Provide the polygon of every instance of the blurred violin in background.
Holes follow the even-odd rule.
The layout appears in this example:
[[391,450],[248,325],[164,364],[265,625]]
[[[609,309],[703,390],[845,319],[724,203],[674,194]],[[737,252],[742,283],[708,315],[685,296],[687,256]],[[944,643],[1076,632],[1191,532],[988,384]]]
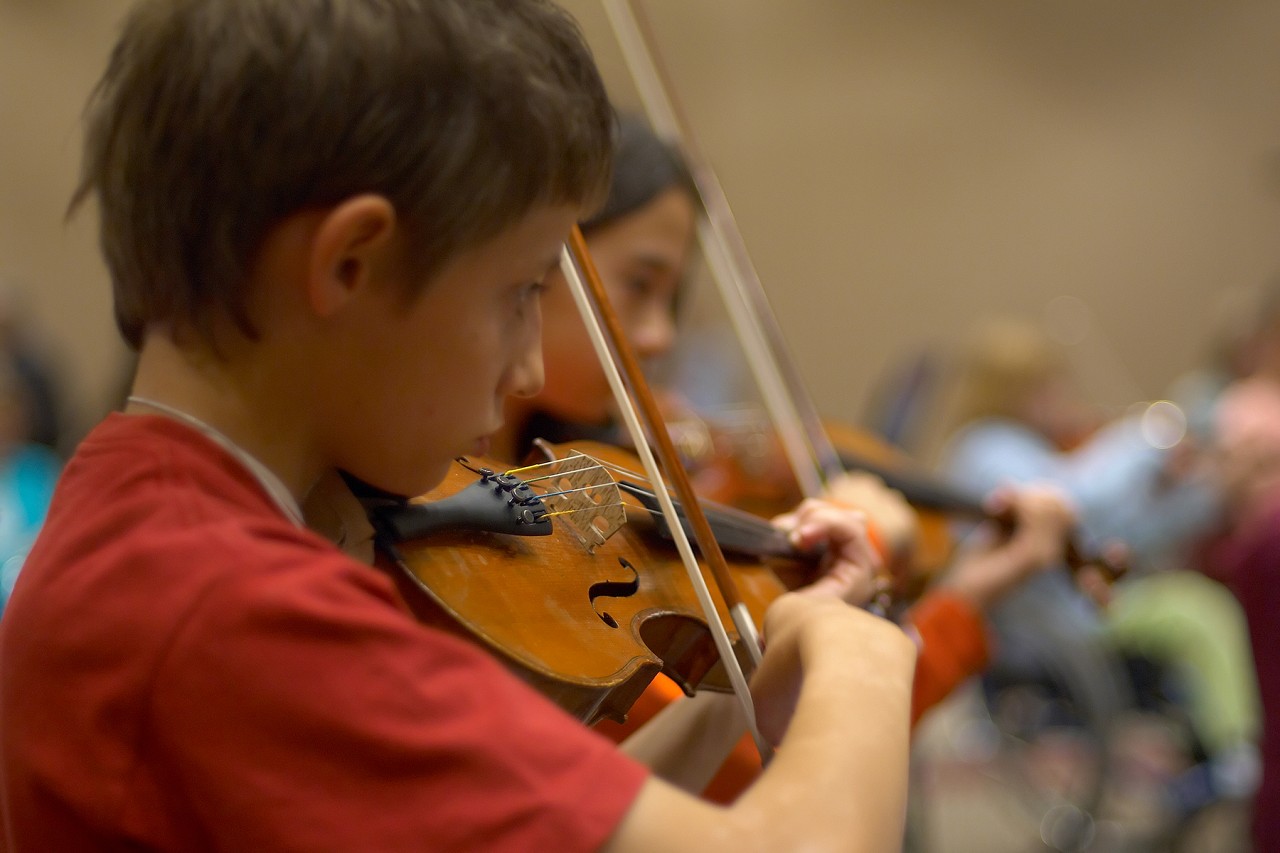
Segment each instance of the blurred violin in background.
[[[882,530],[894,585],[893,596],[899,602],[913,601],[950,563],[956,546],[954,522],[991,520],[1007,526],[1012,520],[992,515],[979,498],[947,484],[908,455],[868,430],[824,419],[822,426],[845,471],[827,482],[826,496],[867,511]],[[712,419],[698,416],[686,405],[668,403],[676,413],[668,422],[677,447],[702,495],[762,516],[773,516],[795,505],[803,496],[780,447],[777,434],[760,408],[745,406],[725,410]],[[1066,560],[1072,569],[1095,565],[1109,583],[1127,571],[1121,555],[1095,553],[1074,541],[1067,547]],[[858,475],[873,477],[901,496],[913,511],[908,523],[897,519],[894,508],[877,501],[872,491],[860,487]]]

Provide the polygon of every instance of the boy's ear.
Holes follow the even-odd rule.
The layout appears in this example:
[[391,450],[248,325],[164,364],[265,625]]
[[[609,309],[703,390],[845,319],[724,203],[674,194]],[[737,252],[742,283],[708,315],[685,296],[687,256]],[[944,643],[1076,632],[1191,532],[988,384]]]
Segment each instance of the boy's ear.
[[345,200],[328,211],[315,230],[311,245],[307,283],[307,296],[312,309],[322,316],[328,316],[343,306],[354,293],[376,276],[392,268],[393,237],[397,222],[394,206],[385,197],[374,194],[362,194]]

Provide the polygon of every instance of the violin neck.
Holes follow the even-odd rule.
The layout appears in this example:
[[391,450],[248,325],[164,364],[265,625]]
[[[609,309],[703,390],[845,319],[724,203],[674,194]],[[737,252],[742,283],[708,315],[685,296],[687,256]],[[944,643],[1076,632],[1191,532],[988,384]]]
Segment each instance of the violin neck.
[[[705,500],[698,501],[722,551],[742,556],[765,558],[773,557],[795,559],[801,556],[781,530],[763,519],[732,507]],[[662,514],[655,494],[651,489],[620,479],[617,484],[621,490],[637,498],[655,518],[659,533],[670,539],[670,531]],[[676,501],[676,509],[687,532],[691,529],[682,506]]]
[[988,516],[980,499],[928,476],[877,463],[855,453],[840,451],[840,459],[847,470],[867,472],[880,478],[888,487],[897,491],[916,509],[978,519]]

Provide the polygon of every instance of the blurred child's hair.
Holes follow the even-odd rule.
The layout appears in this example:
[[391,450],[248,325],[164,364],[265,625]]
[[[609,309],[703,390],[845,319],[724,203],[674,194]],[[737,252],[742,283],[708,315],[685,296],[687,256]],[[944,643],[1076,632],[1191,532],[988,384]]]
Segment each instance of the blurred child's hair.
[[360,193],[379,193],[392,203],[411,245],[413,280],[424,282],[458,252],[482,244],[542,204],[596,204],[608,183],[614,117],[589,51],[574,20],[548,0],[144,0],[133,9],[89,106],[82,176],[71,209],[95,194],[101,209],[101,243],[113,280],[116,320],[126,340],[136,349],[153,323],[212,337],[216,318],[227,317],[250,339],[258,336],[245,305],[248,274],[268,230],[293,213],[333,205]]
[[1019,419],[1029,396],[1050,379],[1066,371],[1066,361],[1061,349],[1036,324],[1011,318],[997,318],[983,322],[970,338],[960,360],[962,370],[956,404],[955,423],[961,424],[974,420],[991,417]]
[[618,129],[614,155],[612,180],[604,204],[592,215],[580,223],[585,234],[604,227],[641,209],[667,190],[674,188],[683,189],[696,204],[698,193],[692,178],[677,150],[659,138],[640,117],[622,112],[618,117]]

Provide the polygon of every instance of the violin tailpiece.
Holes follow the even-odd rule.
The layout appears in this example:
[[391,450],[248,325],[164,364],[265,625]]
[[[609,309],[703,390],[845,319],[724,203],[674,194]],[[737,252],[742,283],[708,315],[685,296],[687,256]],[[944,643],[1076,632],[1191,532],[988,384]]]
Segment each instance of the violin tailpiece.
[[565,524],[591,553],[626,523],[626,515],[619,487],[611,474],[598,460],[574,450],[567,456],[536,466],[548,472],[533,479],[542,487],[550,490],[541,496],[552,517]]

